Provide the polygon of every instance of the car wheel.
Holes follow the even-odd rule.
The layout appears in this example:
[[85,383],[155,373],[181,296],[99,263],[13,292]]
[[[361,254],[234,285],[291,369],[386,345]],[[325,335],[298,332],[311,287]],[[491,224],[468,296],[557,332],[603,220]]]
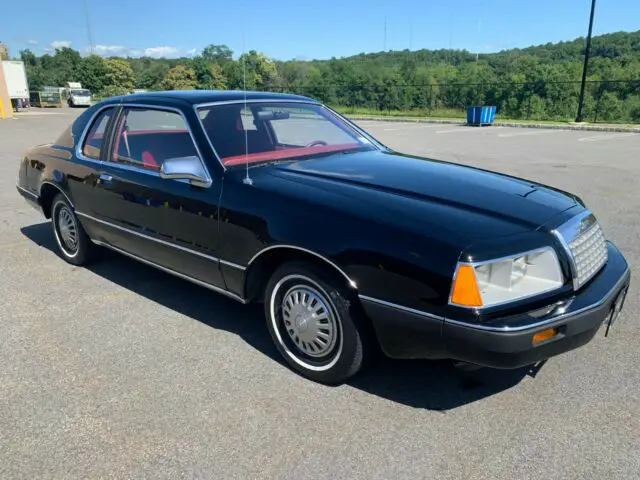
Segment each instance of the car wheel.
[[322,269],[306,263],[289,263],[281,267],[273,274],[265,290],[265,313],[269,331],[278,350],[290,367],[311,380],[331,384],[343,382],[360,371],[371,355],[371,343],[359,304],[353,301],[348,289]]
[[83,265],[89,262],[93,257],[96,247],[91,241],[84,230],[75,213],[73,208],[62,194],[58,194],[53,201],[51,214],[53,231],[59,251],[63,259],[74,265]]

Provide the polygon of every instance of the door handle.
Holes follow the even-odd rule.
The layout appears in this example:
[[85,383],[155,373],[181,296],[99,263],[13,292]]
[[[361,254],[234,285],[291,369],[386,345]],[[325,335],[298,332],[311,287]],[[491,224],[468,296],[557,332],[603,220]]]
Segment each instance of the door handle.
[[113,177],[112,176],[108,174],[102,173],[103,174],[99,174],[98,181],[98,183],[107,183],[112,181],[113,179]]

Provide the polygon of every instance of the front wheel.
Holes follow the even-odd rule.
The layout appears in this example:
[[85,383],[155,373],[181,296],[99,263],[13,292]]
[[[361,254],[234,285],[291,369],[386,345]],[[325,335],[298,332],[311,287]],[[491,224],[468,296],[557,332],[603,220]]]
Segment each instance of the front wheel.
[[360,371],[368,359],[371,350],[368,332],[358,304],[353,302],[349,291],[340,281],[322,269],[310,264],[294,262],[280,267],[272,276],[265,290],[265,313],[269,331],[278,350],[290,367],[311,380],[331,384],[343,382]]

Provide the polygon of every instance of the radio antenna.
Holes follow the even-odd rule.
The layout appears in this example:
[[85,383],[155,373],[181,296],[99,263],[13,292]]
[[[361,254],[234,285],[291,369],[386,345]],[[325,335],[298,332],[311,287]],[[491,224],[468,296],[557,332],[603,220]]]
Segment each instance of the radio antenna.
[[245,165],[246,175],[243,181],[244,184],[252,186],[253,182],[249,175],[248,156],[248,133],[244,123],[243,115],[247,112],[246,68],[245,36],[244,29],[243,25],[242,36],[242,48],[243,52],[242,56],[243,78],[243,84],[244,106],[243,112],[240,113],[240,117],[241,123],[243,127],[244,132],[245,148]]

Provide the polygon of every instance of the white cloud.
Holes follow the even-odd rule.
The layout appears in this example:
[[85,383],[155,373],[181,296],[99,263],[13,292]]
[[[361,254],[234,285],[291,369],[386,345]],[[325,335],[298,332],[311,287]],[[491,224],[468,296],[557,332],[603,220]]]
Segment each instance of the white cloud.
[[94,46],[94,53],[98,55],[107,56],[125,56],[129,53],[129,49],[127,47],[119,45],[103,45],[99,44]]
[[[155,58],[176,58],[186,56],[194,56],[197,52],[196,48],[185,50],[171,46],[161,46],[142,48],[134,48],[121,45],[104,45],[100,44],[94,46],[93,52],[98,55],[107,57],[111,56],[132,57],[141,57],[145,56]],[[85,50],[90,53],[90,47]]]
[[34,39],[28,39],[27,42],[29,45],[37,45],[39,44],[38,40]]
[[144,55],[155,58],[160,58],[162,57],[171,58],[179,56],[180,51],[178,48],[169,46],[160,46],[156,47],[150,47],[144,49]]
[[50,48],[54,50],[72,46],[71,45],[71,42],[66,40],[56,40],[52,42],[51,41]]

